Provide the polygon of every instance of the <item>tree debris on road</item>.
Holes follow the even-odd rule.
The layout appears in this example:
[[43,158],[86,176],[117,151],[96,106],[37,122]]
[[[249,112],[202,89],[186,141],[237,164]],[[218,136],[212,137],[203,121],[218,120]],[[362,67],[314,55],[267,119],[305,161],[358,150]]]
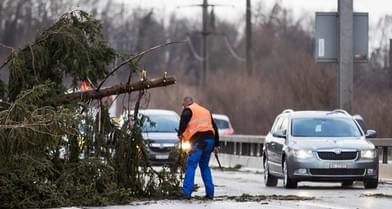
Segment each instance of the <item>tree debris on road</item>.
[[392,194],[380,193],[366,193],[359,196],[362,197],[368,197],[383,198],[392,198]]

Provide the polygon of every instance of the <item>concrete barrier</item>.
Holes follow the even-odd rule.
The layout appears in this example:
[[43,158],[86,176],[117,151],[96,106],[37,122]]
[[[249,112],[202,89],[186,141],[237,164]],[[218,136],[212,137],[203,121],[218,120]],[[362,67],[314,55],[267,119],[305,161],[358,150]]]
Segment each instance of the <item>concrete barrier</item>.
[[382,164],[380,163],[379,167],[379,171],[380,171],[379,175],[381,179],[382,180],[389,181],[387,182],[392,182],[392,164]]

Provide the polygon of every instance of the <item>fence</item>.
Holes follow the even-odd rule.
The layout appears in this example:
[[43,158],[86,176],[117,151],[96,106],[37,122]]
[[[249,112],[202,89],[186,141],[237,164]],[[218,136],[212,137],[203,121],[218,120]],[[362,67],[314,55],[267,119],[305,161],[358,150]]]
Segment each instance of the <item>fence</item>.
[[[221,149],[221,153],[244,156],[253,156],[257,157],[262,155],[262,151],[265,140],[265,136],[257,135],[228,135],[226,136],[221,136],[220,141]],[[392,145],[392,138],[374,138],[372,139],[367,139],[370,141],[377,147],[379,154],[383,164],[387,164],[389,159],[392,155],[392,152],[390,153]]]

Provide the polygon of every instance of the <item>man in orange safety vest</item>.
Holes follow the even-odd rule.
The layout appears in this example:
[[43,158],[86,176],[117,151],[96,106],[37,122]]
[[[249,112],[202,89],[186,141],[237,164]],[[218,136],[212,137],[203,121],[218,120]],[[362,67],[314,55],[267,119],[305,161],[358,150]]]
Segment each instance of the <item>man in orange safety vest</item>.
[[219,137],[217,127],[214,122],[210,111],[196,103],[194,103],[192,97],[185,97],[183,103],[183,109],[180,122],[178,134],[184,145],[188,143],[192,146],[187,160],[185,174],[181,195],[186,198],[191,198],[192,190],[193,192],[195,171],[198,165],[199,165],[206,192],[206,199],[213,199],[214,195],[214,186],[211,173],[211,170],[209,166],[209,162],[211,154],[219,145]]

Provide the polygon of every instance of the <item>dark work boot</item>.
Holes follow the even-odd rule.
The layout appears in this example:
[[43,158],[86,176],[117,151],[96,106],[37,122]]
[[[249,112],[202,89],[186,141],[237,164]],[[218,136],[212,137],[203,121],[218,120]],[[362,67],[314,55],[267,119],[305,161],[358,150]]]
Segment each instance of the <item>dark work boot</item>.
[[207,200],[213,200],[215,198],[212,196],[207,195],[203,197]]
[[176,196],[178,199],[189,200],[191,199],[191,196],[185,195],[182,191],[178,191],[176,194]]

